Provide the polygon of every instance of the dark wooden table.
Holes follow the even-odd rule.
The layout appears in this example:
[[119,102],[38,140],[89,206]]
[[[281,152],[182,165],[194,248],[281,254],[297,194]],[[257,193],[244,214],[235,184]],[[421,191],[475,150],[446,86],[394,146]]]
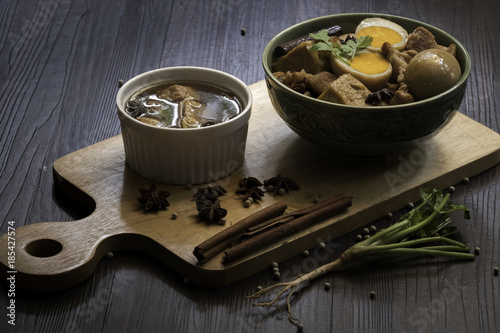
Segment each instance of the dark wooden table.
[[[0,234],[6,234],[10,220],[17,227],[43,221],[68,221],[82,218],[87,214],[53,188],[52,163],[60,157],[121,133],[113,102],[120,79],[126,80],[144,71],[166,66],[191,65],[210,67],[228,72],[251,84],[264,78],[260,56],[267,41],[284,28],[307,19],[341,12],[379,12],[411,17],[434,25],[452,34],[466,45],[472,58],[472,71],[461,112],[495,131],[500,132],[499,6],[496,0],[452,1],[343,0],[339,1],[248,1],[238,0],[194,1],[132,1],[2,0],[0,6]],[[470,248],[480,247],[480,255],[472,262],[447,262],[436,258],[402,263],[378,263],[324,276],[308,286],[294,300],[294,311],[309,332],[493,332],[500,327],[500,277],[493,275],[493,268],[500,265],[500,167],[497,166],[457,186],[452,198],[455,203],[467,205],[472,211],[472,222],[459,224],[465,242]],[[0,332],[290,332],[296,329],[288,320],[284,311],[254,307],[244,296],[253,293],[259,285],[266,286],[274,282],[271,269],[221,289],[207,289],[185,283],[182,277],[152,258],[139,253],[123,252],[101,261],[90,279],[68,290],[47,294],[26,293],[19,290],[10,296],[8,284],[1,284],[0,307]],[[313,249],[308,260],[300,256],[279,264],[283,280],[289,280],[335,258],[355,241],[356,231],[327,243],[328,252]],[[8,324],[7,307],[15,299],[15,326]],[[376,299],[369,299],[371,290],[376,291]],[[324,283],[330,283],[331,289],[325,292]]]

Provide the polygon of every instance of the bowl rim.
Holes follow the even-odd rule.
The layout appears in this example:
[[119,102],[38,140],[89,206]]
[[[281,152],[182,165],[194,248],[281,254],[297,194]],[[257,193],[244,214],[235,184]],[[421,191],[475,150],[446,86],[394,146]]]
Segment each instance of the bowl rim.
[[[240,79],[226,72],[212,68],[196,66],[173,66],[159,68],[140,73],[123,83],[116,94],[115,99],[118,115],[121,121],[126,119],[137,125],[152,131],[157,131],[175,133],[192,133],[196,132],[201,134],[219,130],[223,127],[231,126],[231,124],[237,122],[242,118],[246,122],[250,116],[253,102],[253,96],[251,91],[247,85]],[[204,84],[211,84],[221,89],[229,90],[238,97],[242,105],[242,109],[240,113],[234,117],[224,122],[204,127],[192,128],[172,128],[156,126],[144,123],[130,116],[125,110],[125,105],[122,105],[122,100],[128,100],[133,95],[141,90],[163,82],[175,82],[175,78],[167,80],[154,80],[154,78],[162,75],[168,72],[176,73],[182,73],[188,71],[193,72],[203,72],[209,75],[217,75],[226,79],[237,85],[243,94],[243,96],[232,89],[221,87],[220,85],[201,79],[183,80]],[[129,87],[142,81],[148,81],[151,82],[138,89],[132,89]],[[132,90],[128,94],[126,90]],[[247,100],[241,101],[242,98]]]
[[[292,97],[315,104],[321,107],[336,107],[335,111],[341,111],[362,113],[371,112],[369,113],[399,112],[410,111],[415,107],[423,107],[437,103],[440,103],[440,99],[446,95],[453,95],[465,85],[470,74],[471,68],[471,59],[469,54],[464,45],[453,36],[445,31],[429,24],[415,19],[396,15],[379,13],[342,13],[322,16],[306,20],[295,24],[281,31],[272,38],[266,45],[262,54],[262,63],[266,76],[266,80],[271,80],[275,86],[288,94]],[[293,30],[301,26],[309,24],[322,20],[334,19],[341,17],[345,18],[350,16],[358,18],[379,17],[384,18],[389,20],[394,19],[406,21],[416,25],[420,25],[430,30],[436,31],[453,41],[453,42],[464,56],[465,65],[460,80],[447,90],[434,96],[421,100],[406,104],[382,106],[358,106],[342,104],[319,100],[316,98],[307,96],[293,90],[277,80],[273,75],[267,60],[269,53],[273,53],[276,46],[276,40]],[[301,36],[295,36],[291,39]]]

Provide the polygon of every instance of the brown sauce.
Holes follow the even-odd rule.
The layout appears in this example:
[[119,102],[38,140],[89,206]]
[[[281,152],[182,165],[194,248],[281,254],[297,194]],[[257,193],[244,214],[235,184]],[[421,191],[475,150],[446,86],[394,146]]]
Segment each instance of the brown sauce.
[[208,126],[224,122],[229,120],[238,115],[241,111],[241,105],[237,98],[229,92],[215,86],[207,84],[194,82],[178,82],[176,83],[164,83],[152,86],[138,92],[132,96],[126,105],[126,111],[131,117],[148,124],[159,127],[176,128],[196,128]]

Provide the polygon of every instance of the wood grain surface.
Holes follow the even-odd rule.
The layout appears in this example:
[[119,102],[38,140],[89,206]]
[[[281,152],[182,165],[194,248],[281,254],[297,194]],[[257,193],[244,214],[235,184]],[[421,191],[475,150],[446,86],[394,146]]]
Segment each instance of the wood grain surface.
[[[247,142],[248,149],[243,165],[233,173],[214,182],[226,189],[227,193],[220,197],[221,206],[228,211],[225,225],[202,223],[197,215],[193,195],[202,184],[191,186],[173,185],[157,183],[156,188],[170,192],[168,209],[147,214],[137,200],[139,187],[148,188],[151,182],[126,166],[122,136],[118,135],[57,159],[53,165],[55,185],[74,201],[83,193],[96,205],[90,216],[75,222],[53,222],[35,223],[16,230],[16,284],[18,288],[35,291],[55,291],[74,286],[89,277],[100,259],[110,252],[129,250],[141,251],[156,258],[182,276],[199,285],[207,287],[223,287],[264,270],[274,262],[280,263],[322,243],[332,240],[419,200],[419,189],[438,186],[446,189],[466,178],[470,178],[500,163],[500,135],[458,112],[450,124],[433,138],[402,154],[367,158],[340,156],[316,147],[297,137],[274,112],[264,80],[250,85],[254,101]],[[323,201],[340,193],[354,196],[353,205],[348,210],[263,247],[234,262],[223,264],[223,253],[201,264],[193,255],[194,248],[200,243],[249,216],[279,201],[286,202],[288,213],[312,205],[315,199]],[[263,181],[280,173],[291,177],[301,185],[300,190],[281,195],[266,194],[263,199],[249,207],[244,207],[241,195],[237,194],[240,178],[255,177]],[[9,270],[8,252],[1,252],[0,261],[5,270]],[[0,248],[8,248],[9,233],[0,238]],[[174,221],[171,217],[173,212],[178,216]],[[452,143],[456,149],[447,149]]]
[[[120,79],[126,80],[150,69],[178,65],[204,66],[225,71],[238,77],[249,85],[264,79],[260,58],[266,42],[285,27],[314,17],[345,12],[377,12],[406,16],[432,24],[452,34],[466,46],[472,57],[472,71],[460,113],[498,133],[500,129],[499,107],[500,75],[497,58],[500,48],[496,38],[500,33],[497,2],[492,0],[450,1],[343,0],[339,1],[242,1],[238,0],[176,1],[114,1],[20,0],[0,2],[0,206],[0,234],[7,234],[10,221],[17,228],[43,221],[71,222],[85,218],[93,203],[84,201],[74,203],[53,186],[52,167],[56,159],[120,134],[119,122],[115,114],[114,99]],[[320,278],[299,293],[293,300],[294,312],[310,332],[495,332],[500,325],[500,277],[493,275],[493,267],[500,266],[500,168],[496,166],[470,179],[467,183],[456,183],[452,201],[472,209],[472,221],[456,218],[464,242],[471,248],[480,247],[480,253],[473,262],[463,263],[431,258],[417,261],[378,263],[350,269]],[[94,273],[87,280],[65,291],[39,294],[13,289],[4,278],[0,287],[0,332],[189,332],[295,332],[284,312],[274,308],[256,308],[244,296],[253,293],[258,285],[266,286],[274,283],[271,268],[223,288],[213,289],[196,286],[151,256],[135,251],[123,251],[97,262]],[[308,258],[299,255],[280,264],[281,280],[286,281],[334,259],[356,240],[357,229],[325,243],[325,249],[310,248]],[[15,300],[15,327],[8,323],[7,307]],[[372,220],[374,225],[383,226],[391,221],[386,217]],[[307,145],[298,138],[292,142],[279,142],[275,144]],[[393,211],[393,220],[407,210]],[[372,300],[368,295],[373,289],[377,296]],[[328,292],[323,288],[326,282],[332,285]]]

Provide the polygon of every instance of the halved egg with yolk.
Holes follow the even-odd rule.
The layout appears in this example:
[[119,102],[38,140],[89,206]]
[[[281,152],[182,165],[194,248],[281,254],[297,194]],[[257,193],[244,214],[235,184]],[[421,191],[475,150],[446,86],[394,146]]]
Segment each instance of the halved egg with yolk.
[[394,49],[401,50],[405,48],[408,38],[408,34],[406,30],[399,25],[391,21],[384,19],[375,17],[365,19],[359,23],[355,31],[356,38],[357,37],[368,35],[373,37],[372,44],[366,49],[377,52],[381,52],[381,47],[384,42],[389,42]]
[[331,64],[333,72],[338,76],[349,73],[355,77],[365,85],[370,91],[376,91],[385,87],[391,76],[392,70],[392,65],[384,56],[377,52],[370,51],[365,49],[358,51],[352,61],[350,59],[344,58],[349,64],[346,63],[332,54],[331,57]]

